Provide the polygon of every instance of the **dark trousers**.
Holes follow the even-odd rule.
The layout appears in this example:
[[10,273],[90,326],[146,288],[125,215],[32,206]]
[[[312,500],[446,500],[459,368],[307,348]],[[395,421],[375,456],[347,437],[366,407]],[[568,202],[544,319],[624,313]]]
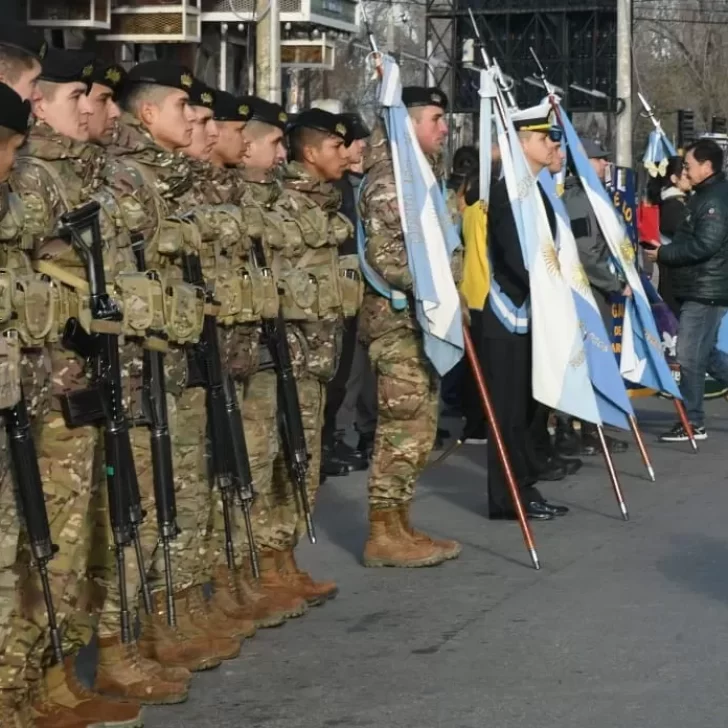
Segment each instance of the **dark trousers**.
[[[511,465],[522,491],[521,496],[523,500],[532,500],[523,491],[530,476],[526,443],[528,425],[529,405],[531,398],[531,335],[501,334],[496,337],[484,337],[482,350],[484,375],[491,397],[496,418],[500,427],[505,448],[510,458]],[[515,510],[492,432],[489,430],[488,449],[488,486],[489,508],[491,513]]]
[[345,320],[342,341],[342,348],[336,373],[327,386],[326,401],[324,412],[324,422],[322,432],[323,444],[329,444],[333,441],[337,428],[337,416],[347,394],[347,387],[352,369],[357,343],[357,317],[352,317]]
[[550,435],[548,429],[548,422],[552,410],[545,405],[531,398],[529,405],[529,419],[527,443],[527,453],[530,470],[535,475],[542,469],[546,461],[554,455]]

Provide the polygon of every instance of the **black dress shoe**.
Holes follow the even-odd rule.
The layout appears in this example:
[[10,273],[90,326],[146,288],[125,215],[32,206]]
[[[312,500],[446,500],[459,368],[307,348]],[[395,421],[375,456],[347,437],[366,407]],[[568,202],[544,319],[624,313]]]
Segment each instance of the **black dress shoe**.
[[553,460],[566,470],[567,475],[574,475],[581,469],[583,465],[583,461],[577,458],[569,459],[563,458],[556,456]]
[[352,471],[360,471],[368,469],[369,462],[367,455],[358,449],[352,447],[342,440],[337,438],[332,449],[333,456],[337,459],[349,465]]
[[372,457],[374,445],[374,433],[368,433],[364,434],[360,434],[356,450],[359,453],[369,461]]
[[321,471],[322,475],[329,477],[339,477],[348,475],[353,469],[350,464],[338,459],[335,455],[332,448],[328,447],[322,448]]
[[578,434],[573,430],[561,430],[557,429],[555,437],[554,447],[558,454],[562,456],[571,457],[578,455],[580,450],[580,439]]
[[[536,501],[525,503],[523,507],[526,515],[529,520],[547,521],[555,518],[556,513],[551,505]],[[518,518],[515,511],[506,510],[502,511],[490,511],[489,516],[489,520],[505,520],[514,521]]]
[[563,506],[555,505],[544,500],[541,503],[547,510],[551,512],[556,516],[563,516],[569,513],[570,508]]
[[550,458],[539,467],[537,476],[540,481],[545,481],[552,482],[562,480],[567,476],[567,470],[563,460],[557,460],[553,458]]

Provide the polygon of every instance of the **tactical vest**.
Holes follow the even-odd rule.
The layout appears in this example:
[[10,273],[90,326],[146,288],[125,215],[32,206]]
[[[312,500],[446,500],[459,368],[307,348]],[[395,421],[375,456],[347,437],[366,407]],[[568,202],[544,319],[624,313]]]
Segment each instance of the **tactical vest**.
[[286,219],[283,247],[275,251],[273,269],[279,284],[283,314],[288,321],[315,321],[337,315],[354,316],[361,304],[363,292],[356,256],[344,256],[340,259],[336,248],[351,235],[351,223],[339,213],[330,214],[320,208],[316,203],[303,193],[291,192],[300,209],[294,214],[289,210],[283,212]]

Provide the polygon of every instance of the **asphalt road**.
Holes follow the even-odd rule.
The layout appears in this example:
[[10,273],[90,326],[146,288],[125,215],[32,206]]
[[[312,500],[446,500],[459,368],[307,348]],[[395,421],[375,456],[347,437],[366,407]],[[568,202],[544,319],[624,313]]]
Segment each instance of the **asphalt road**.
[[710,438],[694,456],[687,445],[657,445],[654,436],[674,420],[669,402],[642,399],[639,414],[658,476],[655,485],[647,480],[635,449],[616,459],[631,516],[629,524],[621,520],[601,459],[591,458],[576,477],[542,488],[546,496],[573,509],[568,517],[533,527],[543,570],[532,570],[516,523],[490,523],[485,517],[483,447],[465,445],[441,467],[427,472],[416,492],[416,524],[436,534],[458,537],[465,547],[459,559],[436,568],[415,570],[365,569],[358,563],[366,536],[365,473],[328,481],[322,489],[317,514],[320,544],[302,547],[301,561],[317,576],[337,579],[341,592],[337,599],[280,628],[262,631],[244,644],[241,657],[195,679],[187,704],[145,710],[148,728],[262,727],[281,728],[724,728],[728,723],[728,578],[726,454],[728,447],[728,405],[722,401],[708,404]]

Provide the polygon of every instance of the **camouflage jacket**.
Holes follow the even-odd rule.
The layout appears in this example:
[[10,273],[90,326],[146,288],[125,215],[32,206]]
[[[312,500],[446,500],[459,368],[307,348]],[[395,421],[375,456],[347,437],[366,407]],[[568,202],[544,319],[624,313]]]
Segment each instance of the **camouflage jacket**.
[[[28,242],[24,227],[24,212],[21,200],[10,188],[8,184],[0,184],[0,272],[0,365],[0,410],[16,405],[21,395],[20,384],[32,419],[42,418],[50,409],[50,357],[46,347],[39,341],[31,341],[18,330],[18,326],[27,310],[26,301],[33,296],[36,277],[28,251]],[[42,288],[39,292],[42,301]]]
[[[51,389],[55,407],[59,406],[57,395],[86,387],[85,362],[75,354],[62,348],[59,338],[69,316],[76,316],[88,330],[90,323],[90,312],[86,295],[82,288],[86,279],[85,267],[70,243],[57,237],[58,220],[61,214],[96,197],[102,206],[100,217],[101,233],[106,244],[105,269],[111,281],[115,272],[119,231],[116,226],[117,211],[113,204],[113,197],[103,186],[102,170],[105,164],[104,150],[92,144],[76,142],[58,134],[45,124],[37,122],[31,131],[25,145],[20,151],[10,182],[23,205],[23,228],[35,267],[54,281],[52,330],[48,333],[52,371]],[[73,283],[80,280],[80,287]]]
[[[284,173],[283,185],[287,193],[286,203],[301,232],[301,242],[287,241],[277,257],[280,264],[280,278],[297,308],[308,311],[307,319],[298,323],[307,345],[306,365],[308,372],[327,382],[337,370],[343,324],[343,312],[339,273],[338,247],[352,232],[351,223],[339,212],[341,197],[339,190],[330,184],[313,178],[301,163],[289,163]],[[297,288],[299,279],[307,286],[307,281],[314,281],[313,300],[310,306],[304,305],[304,294]],[[287,309],[284,294],[284,316]]]
[[[366,259],[375,271],[394,288],[407,294],[411,304],[401,311],[395,311],[388,300],[377,293],[370,285],[366,285],[359,321],[359,337],[366,344],[392,331],[402,328],[419,330],[411,295],[413,286],[402,229],[392,161],[387,137],[383,125],[379,124],[374,130],[364,162],[365,177],[363,181],[359,209],[366,239]],[[462,249],[453,254],[451,266],[456,283],[460,280],[462,266]],[[433,162],[433,169],[437,175],[438,165]]]

